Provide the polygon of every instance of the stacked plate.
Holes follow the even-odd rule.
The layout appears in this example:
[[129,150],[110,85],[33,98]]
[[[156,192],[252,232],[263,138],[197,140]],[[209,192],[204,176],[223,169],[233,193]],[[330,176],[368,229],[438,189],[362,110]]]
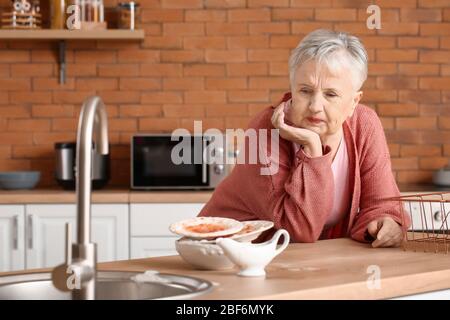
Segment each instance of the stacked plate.
[[184,220],[172,224],[169,228],[171,232],[184,237],[176,241],[176,250],[185,261],[198,269],[211,270],[219,270],[233,267],[233,263],[228,258],[223,251],[215,242],[216,239],[222,237],[228,237],[234,240],[242,242],[250,242],[256,239],[263,232],[273,227],[273,222],[261,220],[247,221],[238,221],[230,218],[212,217],[198,217]]

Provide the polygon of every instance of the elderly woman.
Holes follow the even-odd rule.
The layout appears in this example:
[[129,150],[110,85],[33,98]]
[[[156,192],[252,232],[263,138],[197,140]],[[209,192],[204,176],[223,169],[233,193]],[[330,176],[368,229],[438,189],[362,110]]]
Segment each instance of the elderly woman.
[[[381,122],[373,110],[359,103],[363,93],[360,89],[367,77],[367,53],[358,38],[344,33],[325,30],[316,30],[305,37],[292,52],[289,62],[290,82],[290,92],[286,93],[277,107],[269,107],[258,114],[250,123],[249,128],[257,129],[279,129],[279,152],[272,152],[268,142],[267,150],[269,165],[276,163],[278,170],[271,175],[261,175],[260,169],[268,164],[238,164],[231,173],[218,187],[199,215],[227,217],[243,221],[260,219],[273,221],[276,229],[285,228],[294,242],[313,242],[319,239],[349,237],[362,242],[372,242],[373,247],[399,246],[409,225],[409,218],[402,216],[396,204],[383,198],[400,195],[392,174],[389,152]],[[244,150],[250,149],[247,142]],[[266,234],[260,241],[271,235]]]

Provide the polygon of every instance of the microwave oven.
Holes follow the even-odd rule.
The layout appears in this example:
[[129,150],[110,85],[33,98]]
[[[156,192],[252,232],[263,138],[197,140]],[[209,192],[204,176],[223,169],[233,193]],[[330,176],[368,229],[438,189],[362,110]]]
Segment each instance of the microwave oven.
[[224,135],[209,136],[207,135],[177,136],[173,138],[171,134],[136,134],[131,137],[130,149],[131,153],[131,189],[138,190],[171,189],[213,189],[225,178],[229,171],[229,166],[226,165],[224,148],[225,142]]

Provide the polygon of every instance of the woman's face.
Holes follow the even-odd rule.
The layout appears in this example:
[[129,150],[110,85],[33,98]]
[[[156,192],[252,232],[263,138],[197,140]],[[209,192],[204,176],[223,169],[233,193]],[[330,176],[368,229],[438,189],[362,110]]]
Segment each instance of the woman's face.
[[294,81],[291,85],[292,103],[286,112],[286,119],[291,122],[294,126],[312,130],[322,137],[332,135],[338,132],[342,127],[343,122],[352,115],[362,95],[361,91],[355,92],[352,80],[352,72],[343,66],[339,71],[332,74],[325,64],[317,69],[315,60],[310,60],[299,67],[296,71]]

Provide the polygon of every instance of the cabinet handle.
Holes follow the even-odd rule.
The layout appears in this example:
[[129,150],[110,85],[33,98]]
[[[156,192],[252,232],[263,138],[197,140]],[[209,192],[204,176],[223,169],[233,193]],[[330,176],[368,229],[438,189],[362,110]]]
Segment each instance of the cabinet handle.
[[17,215],[15,215],[13,219],[13,240],[12,238],[13,246],[13,250],[18,250],[18,220],[19,216]]
[[29,215],[28,218],[28,247],[31,251],[33,248],[33,215]]
[[436,211],[434,214],[434,220],[439,222],[441,221],[441,217],[440,213],[441,213],[440,211]]

